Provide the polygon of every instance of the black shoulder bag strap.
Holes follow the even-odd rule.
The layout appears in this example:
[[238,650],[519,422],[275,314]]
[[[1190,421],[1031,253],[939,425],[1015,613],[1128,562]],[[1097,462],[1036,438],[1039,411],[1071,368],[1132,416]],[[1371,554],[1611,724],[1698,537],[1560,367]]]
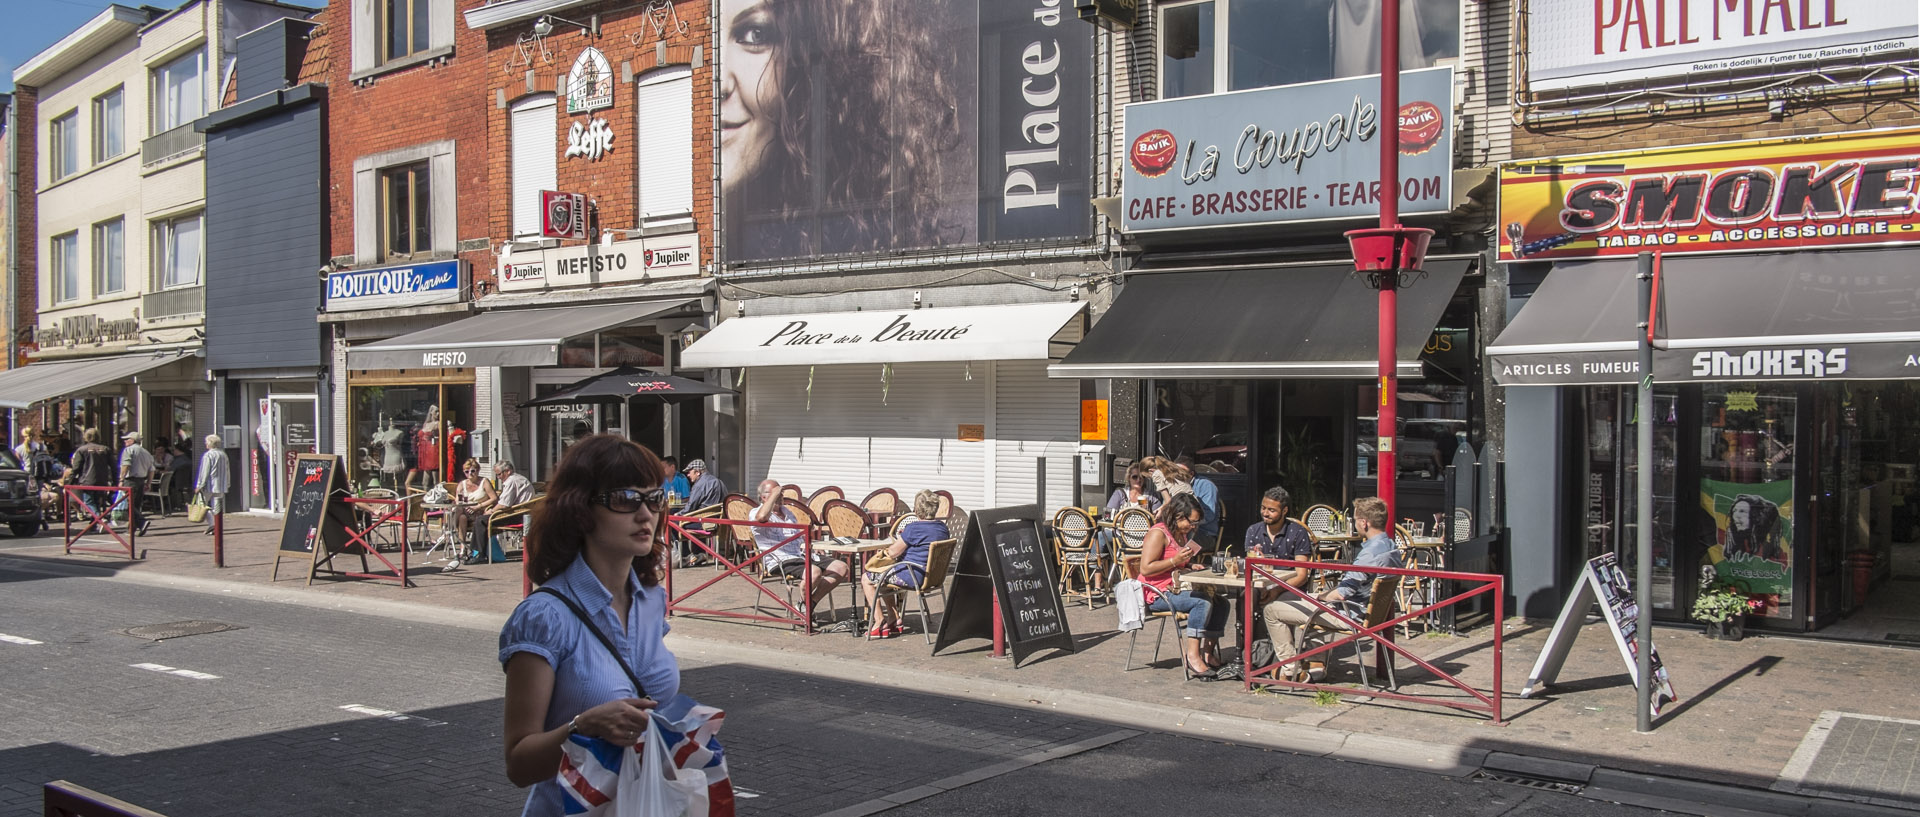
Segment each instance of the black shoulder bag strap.
[[540,587],[533,592],[552,595],[562,601],[603,646],[632,682],[637,696],[643,698],[648,697],[637,675],[620,655],[610,640],[590,619],[587,613],[573,600],[555,588],[547,587]]

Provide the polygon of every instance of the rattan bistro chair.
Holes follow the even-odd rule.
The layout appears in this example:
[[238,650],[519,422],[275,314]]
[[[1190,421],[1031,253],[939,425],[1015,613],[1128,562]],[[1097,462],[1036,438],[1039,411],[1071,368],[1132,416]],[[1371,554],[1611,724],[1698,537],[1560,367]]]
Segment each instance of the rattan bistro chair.
[[[909,592],[914,594],[918,601],[921,628],[929,645],[933,643],[934,631],[930,624],[930,611],[926,600],[929,595],[943,594],[943,589],[958,541],[953,537],[929,543],[928,563],[925,567],[923,579],[917,586],[905,587],[882,585],[880,593],[899,596]],[[895,603],[904,603],[904,598]]]
[[1308,508],[1302,516],[1302,523],[1311,533],[1322,534],[1339,532],[1340,513],[1330,505],[1318,504]]
[[[1365,648],[1371,646],[1377,673],[1383,663],[1388,682],[1387,690],[1398,690],[1393,651],[1384,645],[1394,640],[1394,628],[1385,628],[1376,635],[1362,636],[1354,641],[1354,657],[1361,679],[1362,688],[1371,688],[1367,672]],[[1395,591],[1398,576],[1374,577],[1368,604],[1362,619],[1363,628],[1371,628],[1396,617],[1398,608]],[[1330,616],[1322,615],[1318,620],[1327,632],[1345,635],[1356,632],[1353,628]]]
[[1118,512],[1113,522],[1113,536],[1111,542],[1111,551],[1107,555],[1111,575],[1115,577],[1121,576],[1120,561],[1127,556],[1138,557],[1141,553],[1147,533],[1154,524],[1153,516],[1141,508],[1130,507]]
[[830,500],[845,500],[845,494],[840,488],[833,486],[826,486],[815,491],[806,501],[809,508],[817,518],[824,518],[825,504]]
[[867,518],[864,510],[850,502],[843,499],[829,499],[822,503],[820,519],[832,536],[841,537],[860,538],[867,530]]
[[[1098,529],[1093,519],[1081,508],[1069,506],[1060,509],[1053,518],[1054,541],[1056,561],[1060,567],[1060,593],[1063,599],[1070,596],[1079,597],[1089,608],[1093,608],[1093,600],[1105,592],[1096,588],[1102,567],[1095,546]],[[1079,590],[1073,590],[1076,576],[1079,581]]]

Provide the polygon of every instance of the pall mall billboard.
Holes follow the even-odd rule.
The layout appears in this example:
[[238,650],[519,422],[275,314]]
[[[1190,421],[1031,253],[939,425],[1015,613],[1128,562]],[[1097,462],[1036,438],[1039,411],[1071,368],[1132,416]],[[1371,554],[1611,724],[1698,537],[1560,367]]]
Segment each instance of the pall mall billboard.
[[1089,193],[1094,26],[1078,20],[1068,0],[787,0],[777,3],[721,0],[720,125],[723,226],[729,262],[899,251],[1091,235]]
[[1127,166],[1123,183],[1123,226],[1129,232],[1363,218],[1378,215],[1379,138],[1398,140],[1402,215],[1446,213],[1452,197],[1452,68],[1441,67],[1401,73],[1401,105],[1396,113],[1379,110],[1379,77],[1374,75],[1228,93],[1131,104],[1126,109]]
[[1905,53],[1910,60],[1920,33],[1920,5],[1910,0],[1532,0],[1527,13],[1528,87],[1537,91],[1635,81],[1685,78],[1691,75],[1730,71],[1758,73],[1846,63]]
[[1920,129],[1894,129],[1821,137],[1716,144],[1510,163],[1500,168],[1499,257],[1503,261],[1632,256],[1645,249],[1674,254],[1833,248],[1920,242],[1920,193],[1915,186],[1920,171]]

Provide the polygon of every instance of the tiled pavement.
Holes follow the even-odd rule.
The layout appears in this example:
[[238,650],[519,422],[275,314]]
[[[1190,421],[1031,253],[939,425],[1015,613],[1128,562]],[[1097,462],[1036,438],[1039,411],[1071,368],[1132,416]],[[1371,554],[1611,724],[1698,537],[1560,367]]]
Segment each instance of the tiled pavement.
[[[683,616],[674,619],[676,650],[697,651],[704,642],[757,648],[799,660],[836,659],[943,678],[949,685],[963,687],[971,680],[1020,685],[1026,700],[1008,700],[1013,706],[1048,707],[1078,696],[1138,702],[1453,746],[1571,760],[1628,770],[1759,787],[1774,785],[1822,711],[1836,710],[1885,718],[1913,714],[1913,695],[1887,692],[1910,689],[1920,650],[1783,638],[1750,638],[1740,643],[1711,642],[1684,628],[1659,628],[1655,637],[1682,699],[1648,736],[1634,733],[1632,696],[1617,652],[1597,625],[1584,630],[1556,685],[1536,701],[1515,698],[1550,623],[1514,619],[1506,623],[1505,683],[1508,726],[1492,726],[1484,718],[1380,701],[1320,706],[1299,694],[1247,694],[1237,685],[1179,681],[1170,658],[1153,668],[1119,672],[1127,640],[1115,632],[1113,610],[1071,606],[1068,614],[1080,651],[1039,657],[1018,668],[984,656],[984,644],[969,643],[934,657],[918,635],[872,643],[842,635],[805,636],[777,627]],[[204,537],[168,534],[149,537],[150,558],[138,564],[93,557],[62,558],[42,540],[0,541],[0,554],[89,564],[156,577],[179,576],[233,582],[237,592],[265,587],[272,561],[270,520],[236,519],[225,570],[212,569]],[[365,581],[317,583],[311,592],[346,607],[369,600],[398,600],[504,616],[520,596],[518,565],[481,565],[454,572],[422,571],[415,590]],[[1466,637],[1416,636],[1404,645],[1484,689],[1490,686],[1492,661],[1487,627]],[[750,597],[738,586],[723,585],[701,594],[702,607],[745,607]],[[1402,663],[1401,681],[1417,693],[1443,690]],[[1142,655],[1150,651],[1151,628],[1141,639]]]

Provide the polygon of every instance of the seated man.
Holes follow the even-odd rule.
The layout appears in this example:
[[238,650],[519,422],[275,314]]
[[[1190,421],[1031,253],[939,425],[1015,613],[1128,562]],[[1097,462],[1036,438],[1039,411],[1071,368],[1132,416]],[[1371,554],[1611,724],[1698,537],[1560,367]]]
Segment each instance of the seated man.
[[[724,483],[708,470],[704,460],[694,459],[687,463],[684,477],[690,481],[686,503],[679,510],[683,513],[692,513],[708,507],[724,505],[727,493]],[[691,543],[681,537],[676,544],[676,556],[682,566],[692,566],[705,560],[698,556],[698,552]],[[688,529],[711,530],[713,526],[690,523]]]
[[[1322,621],[1326,614],[1305,599],[1283,598],[1265,604],[1262,611],[1263,618],[1273,639],[1276,660],[1281,663],[1284,677],[1296,681],[1310,676],[1290,660],[1297,654],[1309,628]],[[1361,567],[1403,567],[1403,560],[1391,536],[1386,505],[1379,497],[1365,497],[1355,501],[1353,517],[1358,532],[1367,537],[1352,564]],[[1375,574],[1348,570],[1336,584],[1316,597],[1356,621],[1363,619]],[[1316,667],[1315,674],[1324,672]]]
[[[1284,488],[1276,486],[1265,491],[1260,504],[1260,520],[1246,530],[1241,555],[1247,556],[1298,561],[1312,561],[1314,554],[1314,544],[1310,532],[1289,518],[1290,506],[1290,495]],[[1278,577],[1286,584],[1296,588],[1307,587],[1311,572],[1305,568],[1296,568]],[[1263,592],[1259,600],[1260,605],[1276,600],[1284,591],[1277,586]]]
[[[763,552],[762,565],[768,575],[802,579],[806,570],[806,551],[800,529],[757,525],[752,528],[757,552]],[[851,573],[848,563],[824,553],[814,553],[813,558],[814,574],[808,596],[810,606],[847,579]],[[768,478],[758,485],[760,503],[749,515],[750,521],[795,524],[796,519],[779,504],[781,484]]]
[[496,464],[495,472],[499,480],[499,490],[496,502],[497,507],[508,508],[533,500],[534,489],[527,477],[518,473],[511,461],[503,459]]

